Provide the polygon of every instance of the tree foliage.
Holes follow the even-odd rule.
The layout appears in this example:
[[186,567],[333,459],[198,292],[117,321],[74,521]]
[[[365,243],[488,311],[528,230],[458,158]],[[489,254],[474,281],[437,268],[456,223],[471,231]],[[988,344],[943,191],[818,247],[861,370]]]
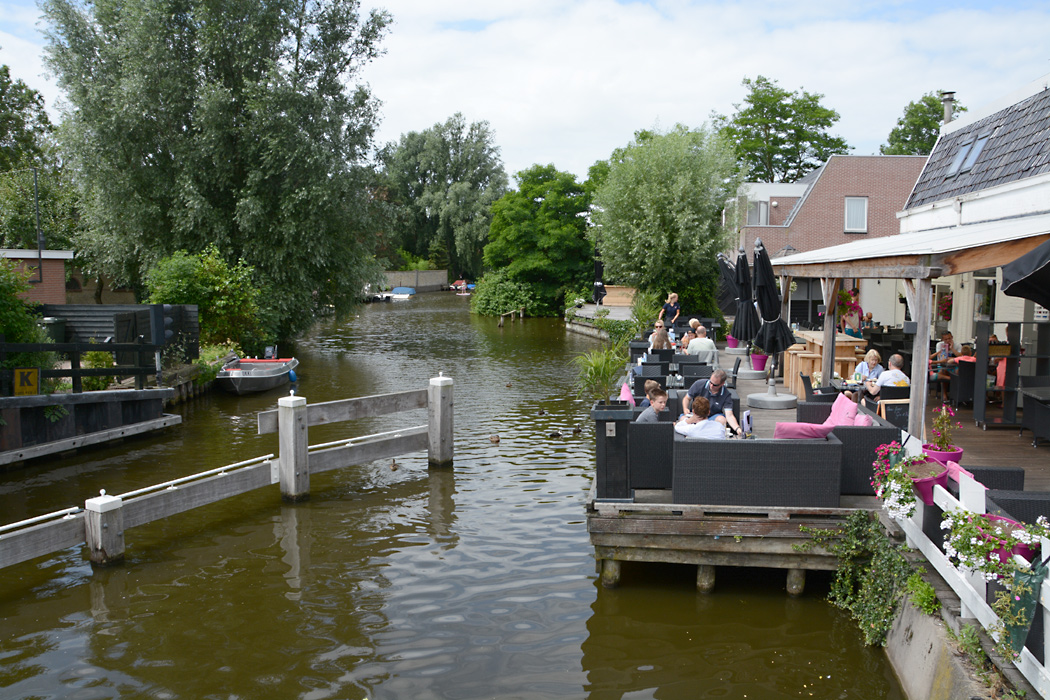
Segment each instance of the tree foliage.
[[180,251],[159,260],[147,274],[145,282],[149,294],[148,303],[189,304],[198,305],[201,343],[218,344],[231,340],[246,348],[257,346],[266,334],[260,315],[259,303],[260,291],[253,283],[253,269],[242,261],[229,266],[216,247],[210,246],[201,254],[193,255]]
[[749,167],[749,180],[763,182],[793,182],[824,163],[831,155],[847,153],[849,148],[845,140],[827,132],[840,118],[838,112],[819,104],[824,95],[802,91],[789,92],[780,87],[776,81],[760,75],[754,80],[745,77],[741,83],[748,91],[743,104],[735,104],[736,113],[732,117],[713,115],[714,124],[734,145],[738,155]]
[[472,312],[484,315],[496,316],[513,311],[524,309],[525,314],[531,316],[540,315],[541,310],[534,290],[527,284],[510,279],[504,268],[486,273],[477,283],[470,300]]
[[78,175],[85,229],[77,241],[87,273],[105,273],[118,282],[136,285],[155,261],[178,250],[200,252],[213,242],[227,261],[243,260],[255,269],[257,286],[267,290],[261,303],[278,315],[282,336],[305,329],[319,306],[344,311],[357,301],[364,283],[379,279],[372,254],[372,172],[365,163],[372,141],[377,105],[366,87],[353,85],[362,66],[380,54],[379,42],[391,18],[380,10],[361,17],[357,0],[95,0],[44,0],[42,5],[49,28],[48,59],[71,106],[59,131],[64,150]]
[[22,80],[11,80],[9,65],[0,65],[0,172],[11,170],[23,163],[35,160],[41,156],[46,146],[47,139],[53,130],[45,109],[43,97],[35,90],[27,86]]
[[[889,134],[887,144],[880,146],[880,153],[884,155],[930,155],[937,140],[943,120],[943,105],[939,91],[924,94],[919,101],[911,101],[905,108],[903,114]],[[966,111],[966,107],[956,102],[954,109],[956,113]]]
[[736,191],[743,178],[732,148],[724,137],[705,128],[690,130],[680,125],[668,133],[655,135],[640,142],[636,140],[618,152],[610,163],[608,176],[595,195],[595,220],[598,225],[598,247],[604,262],[606,275],[610,280],[662,293],[691,286],[711,269],[717,277],[717,267],[701,265],[705,259],[715,260],[715,254],[729,244],[721,224],[721,211],[727,201]]
[[448,267],[452,276],[476,279],[482,273],[482,257],[491,219],[490,206],[505,193],[507,180],[493,134],[487,122],[474,122],[468,126],[462,114],[457,113],[445,121],[423,131],[405,133],[397,144],[387,144],[381,156],[391,202],[398,208],[393,234],[403,248],[416,256],[428,257],[439,267]]
[[593,269],[593,253],[587,235],[587,222],[584,216],[589,210],[590,196],[571,173],[557,171],[554,165],[535,165],[516,174],[519,189],[507,193],[492,205],[492,220],[488,244],[484,247],[484,261],[487,267],[504,270],[508,279],[528,285],[532,289],[545,313],[558,313],[566,289],[576,289],[585,285]]
[[[37,316],[33,310],[33,305],[24,301],[22,295],[30,289],[28,279],[33,275],[11,260],[0,258],[0,331],[4,336],[5,341],[11,343],[43,343],[50,342],[45,333],[37,324]],[[52,353],[37,352],[39,353],[8,353],[6,357],[0,364],[0,368],[8,369],[18,367],[52,367],[58,358]]]

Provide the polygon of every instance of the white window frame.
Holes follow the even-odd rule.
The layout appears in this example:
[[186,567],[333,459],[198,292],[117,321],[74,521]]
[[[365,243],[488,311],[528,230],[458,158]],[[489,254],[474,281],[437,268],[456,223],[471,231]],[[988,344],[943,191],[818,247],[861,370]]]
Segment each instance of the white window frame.
[[[868,233],[868,197],[861,197],[845,196],[844,215],[844,231],[850,233]],[[850,208],[851,202],[861,202],[863,206],[863,221],[861,226],[850,226]]]
[[[747,222],[747,226],[763,226],[768,225],[769,219],[769,202],[762,200],[753,200],[748,201]],[[752,212],[757,212],[757,222],[752,222]]]

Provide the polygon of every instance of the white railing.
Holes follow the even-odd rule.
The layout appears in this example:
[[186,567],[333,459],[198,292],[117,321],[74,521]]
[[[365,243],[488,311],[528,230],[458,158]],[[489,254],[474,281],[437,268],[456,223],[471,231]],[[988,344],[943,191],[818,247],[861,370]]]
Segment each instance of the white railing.
[[[924,511],[930,507],[918,501],[914,515],[900,524],[907,537],[908,546],[921,552],[937,572],[957,594],[961,602],[961,616],[965,619],[976,619],[991,636],[999,620],[986,600],[986,584],[982,576],[958,570],[948,559],[942,550],[922,532]],[[934,504],[945,512],[962,508],[976,514],[986,513],[986,488],[965,474],[958,474],[959,499],[940,486],[934,486]],[[1013,663],[1044,699],[1050,697],[1050,671],[1026,647]],[[1043,615],[1044,655],[1050,651],[1050,580],[1044,580],[1041,587],[1036,615]],[[1050,553],[1050,541],[1043,539],[1041,553]]]

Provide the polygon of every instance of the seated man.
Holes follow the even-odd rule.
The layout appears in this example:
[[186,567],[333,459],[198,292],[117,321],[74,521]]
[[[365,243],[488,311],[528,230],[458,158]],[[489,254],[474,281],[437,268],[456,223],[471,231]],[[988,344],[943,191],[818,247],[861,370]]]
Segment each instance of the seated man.
[[903,357],[899,354],[892,354],[888,361],[889,369],[881,373],[876,379],[865,382],[865,390],[868,395],[876,398],[882,386],[910,386],[910,380],[902,371],[904,362]]
[[654,423],[659,422],[658,413],[665,411],[668,398],[667,392],[657,384],[655,388],[647,391],[650,404],[644,411],[643,410],[635,421],[639,423]]
[[688,438],[709,439],[725,439],[725,431],[724,424],[714,419],[709,417],[710,403],[706,398],[698,397],[692,403],[692,412],[680,418],[674,425],[674,430]]
[[951,375],[958,372],[954,369],[959,363],[966,362],[976,362],[971,346],[965,344],[960,350],[958,356],[947,359],[944,364],[944,368],[938,372],[938,379],[945,381],[950,380]]
[[741,430],[733,411],[733,396],[725,385],[727,374],[723,369],[716,369],[707,381],[699,380],[693,383],[682,402],[682,413],[689,413],[690,408],[697,397],[705,397],[709,402],[709,407],[711,415],[710,420],[717,421],[723,426],[729,425],[735,433],[740,434]]
[[690,342],[687,351],[688,354],[701,356],[701,361],[705,361],[710,364],[714,364],[713,359],[714,354],[718,351],[714,341],[707,337],[707,331],[704,326],[698,325],[696,332],[696,338]]

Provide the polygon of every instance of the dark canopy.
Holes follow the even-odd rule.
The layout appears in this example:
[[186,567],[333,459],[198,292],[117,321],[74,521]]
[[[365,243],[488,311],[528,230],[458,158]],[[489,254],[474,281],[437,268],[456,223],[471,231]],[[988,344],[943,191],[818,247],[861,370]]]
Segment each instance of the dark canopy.
[[769,257],[760,239],[756,239],[754,255],[754,279],[756,300],[762,320],[762,325],[753,341],[755,345],[763,349],[769,354],[776,355],[794,344],[794,336],[786,321],[781,316],[781,302],[777,277],[774,273]]
[[1003,281],[1002,291],[1008,295],[1032,300],[1044,307],[1050,308],[1050,241],[1047,241],[1014,261],[1002,266]]
[[745,252],[742,247],[739,252],[735,269],[736,294],[737,298],[737,310],[731,334],[735,338],[743,343],[747,343],[753,340],[759,331],[760,323],[753,301],[751,275]]

